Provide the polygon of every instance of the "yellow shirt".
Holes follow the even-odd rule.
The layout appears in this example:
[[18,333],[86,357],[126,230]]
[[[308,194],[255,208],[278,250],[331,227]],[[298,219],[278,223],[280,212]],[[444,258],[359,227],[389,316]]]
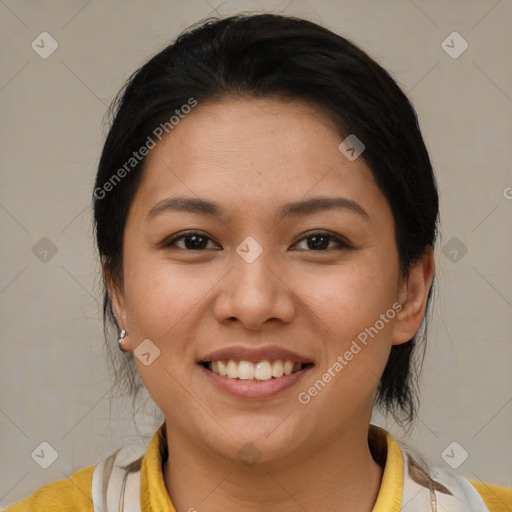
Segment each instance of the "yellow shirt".
[[[27,498],[7,508],[4,512],[93,512],[91,483],[94,465],[73,473],[69,478],[51,483],[40,488]],[[167,450],[164,426],[163,424],[154,435],[147,449],[141,465],[141,512],[175,512],[165,486],[162,470],[163,457]],[[403,461],[400,448],[391,435],[383,429],[370,425],[373,438],[378,440],[384,449],[386,460],[380,490],[372,512],[399,512],[401,507],[403,483]],[[490,512],[512,512],[512,489],[477,482],[470,480],[481,496]]]

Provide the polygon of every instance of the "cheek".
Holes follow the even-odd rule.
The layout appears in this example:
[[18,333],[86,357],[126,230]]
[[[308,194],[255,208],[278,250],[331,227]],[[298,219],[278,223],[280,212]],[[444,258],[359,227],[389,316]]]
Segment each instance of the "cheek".
[[[392,341],[392,329],[395,312],[392,308],[397,299],[398,263],[393,264],[393,259],[388,260],[387,264],[372,255],[367,256],[351,263],[332,268],[323,275],[305,275],[302,281],[306,306],[315,312],[315,316],[321,321],[317,323],[322,330],[319,340],[323,347],[322,356],[317,373],[308,385],[314,394],[320,388],[314,407],[326,414],[325,409],[332,410],[334,414],[339,414],[340,397],[352,396],[353,400],[350,404],[344,403],[343,408],[355,414],[354,406],[371,403],[373,394],[388,359]],[[326,372],[330,373],[325,376],[329,381],[324,392],[322,386],[317,380]]]
[[186,297],[182,296],[179,280],[173,279],[166,270],[164,265],[153,263],[149,259],[139,258],[127,259],[125,285],[125,293],[128,312],[130,321],[138,331],[148,331],[141,334],[145,336],[158,338],[162,333],[162,329],[169,329],[179,317],[180,310],[186,303]]
[[358,409],[371,407],[374,393],[389,356],[393,320],[395,313],[392,307],[396,300],[396,279],[399,275],[391,270],[386,274],[380,265],[348,265],[322,276],[306,276],[302,282],[306,308],[314,312],[321,334],[318,341],[322,344],[322,357],[317,370],[300,390],[299,402],[311,408],[311,417],[318,415],[323,417],[326,424],[334,428],[342,418],[353,417],[359,413]]
[[372,325],[390,308],[397,298],[397,290],[398,268],[390,264],[386,266],[380,261],[367,258],[367,262],[360,260],[315,272],[304,273],[296,277],[295,282],[300,284],[300,288],[297,292],[304,302],[322,321],[332,336],[337,336],[342,340],[355,336],[367,327]]
[[186,341],[182,339],[191,333],[183,332],[184,327],[193,315],[195,310],[199,310],[219,279],[218,274],[205,266],[172,264],[160,255],[133,251],[125,256],[125,287],[126,307],[132,330],[136,332],[139,339],[150,338],[164,351],[179,351],[181,346],[186,345]]
[[[187,364],[191,364],[190,352],[193,345],[190,340],[194,330],[194,309],[212,285],[200,272],[193,275],[182,266],[171,265],[167,262],[150,254],[135,251],[125,255],[125,296],[127,312],[130,324],[130,337],[135,362],[144,385],[150,395],[167,417],[172,417],[173,413],[171,407],[186,408],[186,402],[190,397],[181,384],[189,373]],[[137,358],[137,346],[147,338],[158,347],[158,357],[147,366]]]

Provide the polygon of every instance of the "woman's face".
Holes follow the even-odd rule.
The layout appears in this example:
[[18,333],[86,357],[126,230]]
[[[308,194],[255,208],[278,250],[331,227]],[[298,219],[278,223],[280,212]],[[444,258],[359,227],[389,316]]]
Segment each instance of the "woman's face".
[[[326,118],[305,103],[270,99],[230,100],[197,106],[148,154],[143,179],[129,211],[124,237],[124,291],[113,292],[117,320],[128,332],[128,346],[135,351],[135,359],[145,387],[166,416],[169,431],[214,453],[236,458],[247,442],[255,445],[263,462],[320,446],[355,425],[366,428],[370,419],[374,394],[392,345],[409,340],[422,319],[412,321],[401,307],[413,294],[400,276],[392,212],[362,157],[350,162],[338,148],[342,139]],[[293,366],[297,373],[278,376]],[[226,366],[227,376],[216,373]]]

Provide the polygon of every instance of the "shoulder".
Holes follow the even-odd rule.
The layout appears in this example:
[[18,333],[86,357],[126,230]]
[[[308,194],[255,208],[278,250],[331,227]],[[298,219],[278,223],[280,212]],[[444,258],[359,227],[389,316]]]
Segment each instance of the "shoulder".
[[435,502],[439,510],[473,512],[512,512],[512,488],[507,488],[475,481],[464,477],[451,468],[443,466],[430,467],[416,451],[406,446],[400,446],[404,462],[403,487],[403,510],[430,510],[430,502]]
[[[105,499],[119,500],[125,486],[125,480],[130,475],[136,475],[139,480],[133,478],[130,488],[126,490],[126,498],[138,500],[138,496],[134,498],[133,494],[139,492],[140,482],[140,473],[139,469],[146,450],[145,443],[133,442],[122,446],[97,464],[87,467],[72,474],[69,478],[58,480],[41,487],[25,499],[6,508],[3,512],[95,512],[93,497],[96,504],[103,503]],[[159,444],[162,437],[162,427],[154,434],[153,451],[158,450]],[[104,506],[98,509],[106,510],[108,508]]]
[[510,488],[501,487],[496,485],[484,483],[472,480],[468,480],[479,493],[490,512],[512,512],[512,487]]
[[512,512],[512,488],[509,489],[495,485],[479,482],[465,478],[454,470],[446,467],[435,467],[430,471],[431,485],[427,485],[431,489],[435,489],[438,506],[443,510],[460,510],[460,504],[464,504],[463,509],[478,512]]
[[444,468],[435,468],[436,476],[436,480],[447,484],[447,486],[458,500],[466,498],[471,505],[475,507],[475,511],[481,509],[475,506],[477,501],[481,502],[482,509],[491,512],[512,512],[512,488],[509,489],[495,485],[489,484],[467,479],[452,469],[443,467]]
[[95,466],[93,465],[73,473],[69,478],[56,481],[45,485],[23,500],[7,508],[4,512],[46,512],[50,511],[55,512],[93,512],[91,481]]

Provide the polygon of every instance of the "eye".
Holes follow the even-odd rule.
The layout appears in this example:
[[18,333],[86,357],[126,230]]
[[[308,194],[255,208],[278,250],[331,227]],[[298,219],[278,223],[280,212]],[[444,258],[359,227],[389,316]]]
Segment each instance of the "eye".
[[[353,247],[342,237],[331,232],[319,231],[309,233],[294,245],[292,250],[306,250],[318,252],[325,252],[336,248],[343,249],[349,249]],[[217,249],[220,247],[209,237],[203,233],[196,231],[189,231],[173,237],[163,242],[162,248],[177,248],[189,251],[199,251],[207,249]],[[302,242],[306,242],[306,247],[298,247]],[[214,246],[207,247],[210,241]]]
[[[339,248],[344,249],[349,249],[353,247],[342,237],[330,232],[318,231],[307,234],[307,236],[302,238],[295,246],[298,246],[301,242],[306,241],[306,249],[319,252],[324,252],[327,250]],[[334,247],[330,246],[331,242],[335,243]],[[303,248],[299,248],[299,250],[306,250]]]
[[[166,240],[162,245],[165,248],[171,248],[176,247],[180,249],[188,250],[193,251],[199,251],[205,249],[210,249],[213,247],[207,247],[209,241],[213,242],[218,248],[218,245],[214,243],[212,239],[200,232],[194,231],[190,231]],[[177,243],[184,242],[180,244]]]

